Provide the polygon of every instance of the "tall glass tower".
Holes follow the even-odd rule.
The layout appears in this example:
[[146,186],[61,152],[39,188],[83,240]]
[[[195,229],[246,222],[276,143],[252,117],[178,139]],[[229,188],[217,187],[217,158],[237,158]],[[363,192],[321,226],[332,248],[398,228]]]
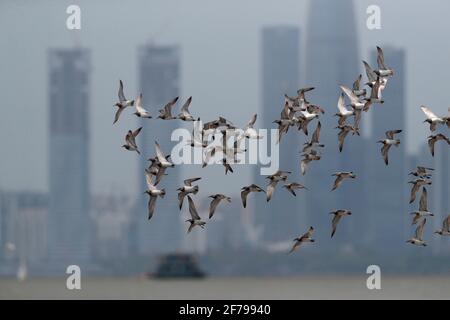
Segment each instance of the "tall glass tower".
[[[133,238],[131,239],[136,253],[148,255],[168,253],[179,250],[181,243],[181,214],[176,202],[176,189],[183,183],[180,179],[180,168],[176,167],[167,169],[166,174],[158,186],[166,189],[167,195],[164,199],[158,198],[154,215],[150,221],[147,220],[147,208],[148,196],[144,194],[138,198],[134,218],[133,227],[130,233]],[[158,116],[157,110],[162,109],[165,104],[180,94],[180,54],[178,46],[163,46],[147,45],[140,48],[138,54],[140,91],[143,95],[143,104],[151,110],[153,118]],[[155,141],[157,141],[166,155],[170,154],[173,144],[170,139],[172,131],[180,126],[180,122],[176,120],[160,121],[151,121],[142,118],[141,124],[143,128],[141,135],[142,155],[139,166],[139,189],[143,193],[147,188],[144,169],[148,167],[148,157],[155,157]],[[179,107],[173,109],[174,116]],[[181,96],[178,104],[183,103]]]
[[[261,68],[262,72],[261,87],[261,100],[262,109],[259,114],[258,127],[270,130],[277,127],[272,121],[280,118],[280,114],[284,104],[284,94],[295,96],[300,83],[300,32],[297,27],[287,26],[264,27],[261,34]],[[294,197],[282,188],[284,182],[279,182],[271,201],[267,203],[264,198],[257,201],[249,201],[249,207],[253,207],[255,212],[254,216],[257,223],[263,230],[261,242],[268,244],[285,241],[290,237],[294,236],[301,230],[305,228],[305,217],[303,195],[304,191],[297,191],[298,196]],[[280,170],[293,172],[288,179],[292,181],[299,181],[299,167],[298,154],[300,147],[300,135],[296,128],[291,128],[288,133],[282,139],[279,145]],[[260,175],[259,166],[255,170],[254,181],[265,189],[269,181]]]
[[88,263],[90,256],[90,239],[91,235],[90,210],[89,155],[89,88],[90,58],[88,49],[53,49],[48,52],[49,76],[48,94],[49,100],[49,180],[50,201],[48,238],[50,269],[56,272],[65,272],[67,265],[76,264],[82,268]]
[[[339,154],[337,136],[338,130],[333,129],[337,124],[337,118],[331,116],[337,111],[337,103],[340,92],[339,84],[350,87],[361,71],[353,3],[352,0],[333,1],[325,0],[314,0],[309,3],[308,25],[305,49],[306,53],[306,61],[305,86],[313,86],[317,88],[309,95],[308,100],[322,106],[326,113],[321,118],[322,125],[321,138],[321,143],[325,144],[321,160],[311,164],[306,175],[306,183],[311,191],[307,195],[307,214],[311,225],[317,227],[316,238],[325,238],[330,237],[330,228],[323,227],[330,225],[330,217],[328,213],[334,209],[347,208],[356,212],[355,204],[349,198],[359,200],[363,190],[359,189],[358,194],[349,196],[349,192],[354,186],[346,185],[335,191],[330,192],[333,180],[331,174],[337,171],[353,170],[358,174],[363,168],[364,162],[357,150],[362,146],[361,138],[350,135],[347,139],[343,152]],[[345,240],[345,229],[350,225],[351,221],[343,221],[336,241]],[[326,247],[325,243],[322,247]]]

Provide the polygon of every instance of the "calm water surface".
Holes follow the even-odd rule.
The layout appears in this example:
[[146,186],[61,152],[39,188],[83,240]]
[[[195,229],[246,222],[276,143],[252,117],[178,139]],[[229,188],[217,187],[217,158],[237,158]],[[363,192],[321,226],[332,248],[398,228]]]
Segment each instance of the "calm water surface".
[[21,282],[14,279],[0,279],[0,299],[450,299],[450,276],[440,276],[388,276],[382,277],[381,290],[368,290],[366,286],[366,277],[354,276],[306,276],[279,278],[209,278],[201,280],[151,280],[144,278],[88,278],[82,279],[81,290],[66,290],[65,278],[45,278],[31,279]]

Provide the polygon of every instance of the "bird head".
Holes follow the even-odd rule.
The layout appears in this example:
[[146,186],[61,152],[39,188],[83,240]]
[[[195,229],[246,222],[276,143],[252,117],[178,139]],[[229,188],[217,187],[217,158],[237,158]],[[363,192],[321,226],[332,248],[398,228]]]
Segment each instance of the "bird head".
[[444,233],[440,230],[438,230],[433,233],[436,234],[442,235]]

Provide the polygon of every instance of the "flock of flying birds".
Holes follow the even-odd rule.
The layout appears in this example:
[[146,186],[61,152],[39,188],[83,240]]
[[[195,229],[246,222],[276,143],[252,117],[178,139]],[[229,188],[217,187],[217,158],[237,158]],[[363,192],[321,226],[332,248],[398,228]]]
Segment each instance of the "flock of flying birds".
[[[338,119],[338,148],[341,153],[348,133],[359,135],[361,116],[376,104],[383,104],[382,93],[387,85],[388,79],[394,75],[394,70],[385,64],[382,48],[377,47],[377,59],[378,69],[372,69],[368,63],[363,61],[368,81],[362,85],[362,74],[357,78],[352,88],[340,85],[342,92],[339,97],[337,105],[338,111],[335,115]],[[233,171],[231,164],[237,162],[236,155],[247,151],[241,148],[241,143],[246,139],[258,139],[262,138],[254,127],[257,117],[255,113],[243,129],[239,130],[229,121],[222,117],[204,124],[197,132],[194,130],[192,138],[187,144],[193,148],[202,148],[204,168],[219,151],[224,155],[221,164],[225,167],[225,174]],[[308,137],[308,125],[317,119],[316,127],[310,140],[304,143],[300,165],[302,175],[306,174],[307,167],[310,163],[321,159],[320,149],[325,147],[320,141],[321,123],[319,117],[326,112],[322,107],[309,102],[306,98],[306,93],[312,91],[313,87],[299,89],[295,98],[285,94],[284,104],[280,118],[274,121],[278,126],[278,144],[291,127],[295,127]],[[157,186],[167,174],[167,169],[175,166],[170,159],[170,155],[165,155],[157,141],[155,141],[155,157],[148,159],[150,163],[145,173],[148,189],[144,192],[149,195],[148,208],[148,219],[152,219],[158,197],[163,198],[166,193],[165,189]],[[422,236],[427,216],[434,216],[427,208],[427,190],[424,185],[431,185],[431,168],[418,167],[417,171],[409,173],[417,178],[412,183],[410,204],[415,201],[417,192],[422,188],[419,209],[413,213],[413,225],[418,224],[415,236],[406,242],[419,246],[427,246]],[[283,182],[283,188],[295,197],[298,189],[308,189],[298,182],[286,182],[291,172],[279,170],[274,174],[267,176],[268,184],[265,190],[254,183],[241,188],[241,200],[245,209],[249,193],[266,193],[266,200],[270,201],[278,183]],[[181,211],[186,196],[188,201],[190,215],[188,233],[196,226],[204,228],[206,223],[199,215],[192,197],[198,193],[200,187],[194,184],[200,177],[185,179],[183,185],[177,189],[179,207]],[[142,93],[135,101],[127,99],[124,94],[123,84],[120,79],[117,107],[114,123],[118,121],[121,114],[129,107],[136,107],[134,113],[137,117],[151,119],[151,114],[142,106]],[[188,98],[182,106],[178,115],[174,116],[172,112],[180,97],[176,97],[159,110],[158,119],[165,120],[195,121],[200,119],[192,116],[189,109],[193,97]],[[401,142],[395,137],[403,131],[395,129],[386,131],[385,138],[378,141],[382,145],[381,154],[386,165],[389,164],[389,151],[392,146],[398,146]],[[450,128],[450,116],[438,117],[427,107],[421,106],[431,130],[434,133],[439,125],[445,125]],[[121,146],[129,151],[140,153],[136,140],[143,127],[133,130],[129,130],[125,138],[125,144]],[[231,202],[231,198],[223,194],[210,195],[209,219],[213,217],[218,206],[223,202]],[[335,179],[331,192],[340,187],[345,180],[357,178],[355,172],[337,172],[332,175]],[[340,209],[329,213],[333,215],[331,237],[335,235],[338,224],[343,217],[349,216],[353,213],[346,209]],[[304,243],[313,242],[314,227],[310,227],[306,233],[294,239],[291,253]],[[435,142],[444,141],[450,145],[450,139],[440,133],[428,136],[428,144],[433,157]],[[450,236],[450,215],[444,220],[442,229],[434,232],[442,236]],[[215,140],[215,133],[222,133],[219,144],[208,143]],[[233,145],[229,146],[229,138],[233,136]],[[353,116],[353,123],[346,122]],[[346,96],[350,104],[346,105]]]

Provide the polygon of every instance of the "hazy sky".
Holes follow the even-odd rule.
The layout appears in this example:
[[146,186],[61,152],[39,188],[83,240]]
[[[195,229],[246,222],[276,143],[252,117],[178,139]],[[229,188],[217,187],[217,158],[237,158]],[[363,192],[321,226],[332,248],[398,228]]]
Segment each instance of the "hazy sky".
[[[0,134],[3,140],[0,164],[0,189],[47,190],[48,173],[47,162],[48,155],[47,72],[47,49],[51,47],[69,47],[80,45],[91,49],[92,76],[91,113],[91,163],[93,192],[113,190],[135,191],[137,158],[120,148],[126,130],[137,125],[135,117],[123,117],[117,126],[111,127],[119,77],[125,81],[127,96],[137,95],[137,47],[151,40],[160,44],[180,44],[182,51],[182,96],[194,96],[191,111],[205,119],[213,119],[219,112],[241,126],[260,106],[259,53],[260,30],[263,26],[284,24],[299,26],[304,40],[308,1],[291,0],[275,1],[246,0],[209,1],[205,0],[103,1],[11,1],[1,0],[0,5],[0,38],[3,44],[0,53],[2,115],[0,119]],[[445,113],[450,103],[448,76],[450,69],[450,42],[448,41],[450,2],[441,0],[426,1],[386,1],[355,1],[361,58],[367,58],[370,46],[391,44],[407,49],[407,91],[408,131],[425,136],[427,132],[419,106],[428,103],[437,113]],[[366,9],[369,4],[378,4],[382,11],[382,29],[373,31],[366,30]],[[66,7],[71,4],[78,4],[81,8],[82,29],[77,31],[66,30]],[[243,173],[234,176],[230,186],[242,185],[250,170],[240,169]],[[407,143],[409,150],[416,151],[419,141],[416,134],[409,134]],[[153,114],[161,106],[149,106]]]

